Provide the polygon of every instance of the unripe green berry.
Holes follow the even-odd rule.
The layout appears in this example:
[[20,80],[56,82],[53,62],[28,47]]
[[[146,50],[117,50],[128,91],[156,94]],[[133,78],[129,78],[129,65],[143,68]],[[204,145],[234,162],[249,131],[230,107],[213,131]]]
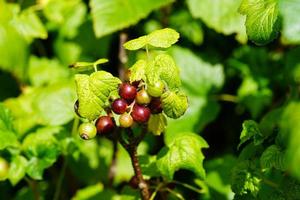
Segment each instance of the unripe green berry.
[[7,161],[3,158],[0,157],[0,181],[4,180],[8,177],[9,169],[9,165]]
[[79,134],[82,139],[86,140],[91,139],[95,137],[97,133],[97,130],[95,125],[91,123],[85,122],[86,123],[82,123],[79,127]]
[[121,127],[126,128],[127,128],[131,127],[133,123],[133,119],[131,115],[127,113],[122,114],[119,118],[119,122]]
[[139,104],[149,104],[151,100],[151,96],[149,96],[149,94],[143,89],[138,92],[137,93],[136,98],[136,102]]

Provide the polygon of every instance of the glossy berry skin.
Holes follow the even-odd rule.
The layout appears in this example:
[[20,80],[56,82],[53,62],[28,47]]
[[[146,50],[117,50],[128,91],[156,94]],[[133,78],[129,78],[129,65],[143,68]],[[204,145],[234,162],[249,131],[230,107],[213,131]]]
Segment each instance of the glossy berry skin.
[[162,112],[163,111],[161,102],[160,98],[152,98],[151,103],[150,101],[149,107],[151,111],[152,114],[158,114]]
[[82,123],[79,127],[79,134],[82,139],[86,140],[91,139],[95,137],[97,133],[97,130],[94,124],[86,122],[84,123]]
[[138,123],[144,123],[148,121],[150,117],[151,113],[149,108],[147,107],[142,106],[138,105],[134,105],[131,115],[134,121],[136,121]]
[[164,83],[161,81],[156,81],[153,85],[149,84],[147,88],[147,90],[148,94],[152,96],[153,97],[159,97],[163,94],[164,88]]
[[100,134],[107,134],[111,132],[112,132],[115,127],[115,124],[111,117],[107,116],[101,116],[96,122],[97,133]]
[[0,181],[4,180],[8,177],[9,171],[9,165],[7,161],[3,158],[0,157]]
[[126,111],[127,107],[127,102],[123,99],[119,99],[121,98],[117,99],[112,103],[112,107],[111,105],[113,111],[117,114],[122,114]]
[[137,91],[136,87],[135,87],[128,83],[122,83],[119,88],[119,95],[124,99],[128,101],[131,101],[135,99],[137,92]]
[[131,127],[133,123],[133,119],[130,114],[126,113],[122,114],[119,118],[119,122],[121,127],[126,128],[127,128]]
[[141,90],[138,92],[137,91],[136,100],[137,103],[142,105],[145,104],[149,104],[151,100],[151,96],[149,96],[149,94],[143,89]]

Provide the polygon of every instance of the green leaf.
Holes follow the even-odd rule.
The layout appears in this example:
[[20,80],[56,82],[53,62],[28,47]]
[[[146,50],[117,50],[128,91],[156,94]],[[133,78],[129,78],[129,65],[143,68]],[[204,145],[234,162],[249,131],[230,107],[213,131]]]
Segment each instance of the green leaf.
[[186,95],[182,92],[180,92],[176,93],[171,91],[166,91],[161,97],[162,101],[162,105],[164,113],[169,117],[174,119],[178,118],[184,114],[188,107],[188,100]]
[[42,9],[44,16],[48,19],[48,23],[47,26],[51,29],[58,29],[59,33],[60,36],[65,37],[70,39],[75,37],[77,34],[80,26],[86,19],[85,20],[87,10],[86,6],[81,0],[65,1],[56,0],[52,0],[50,1],[46,1],[43,6],[43,11]]
[[55,139],[55,134],[59,134],[62,129],[58,127],[45,127],[39,129],[34,133],[32,133],[26,136],[23,142],[22,147],[24,153],[28,159],[28,163],[27,174],[34,179],[41,180],[44,170],[53,165],[59,155],[61,151],[60,146],[56,138]]
[[12,24],[20,34],[25,37],[27,41],[31,42],[34,38],[38,38],[45,39],[49,36],[46,29],[40,19],[34,11],[33,9],[29,8],[24,10],[17,16],[12,20]]
[[239,10],[240,13],[246,16],[246,21],[245,25],[246,25],[247,34],[250,40],[257,44],[262,45],[267,43],[274,39],[277,35],[279,30],[278,15],[278,4],[277,0],[242,0]]
[[96,36],[99,37],[103,36],[137,23],[141,19],[146,17],[151,12],[174,1],[172,0],[113,0],[109,1],[103,0],[90,0],[91,13],[93,20],[93,24]]
[[124,44],[124,47],[129,50],[137,50],[143,48],[148,45],[150,45],[154,47],[164,48],[168,48],[169,47],[173,44],[177,42],[179,38],[179,33],[178,33],[174,30],[170,28],[164,28],[166,29],[157,30],[147,35],[139,37],[140,38],[134,39],[129,41]]
[[239,149],[240,147],[240,146],[249,140],[252,139],[254,140],[254,144],[257,145],[261,144],[263,141],[264,140],[264,136],[259,129],[258,125],[255,121],[251,120],[247,120],[243,122],[243,129],[240,136],[240,142],[238,146]]
[[79,112],[81,116],[90,120],[91,121],[95,119],[99,116],[103,109],[103,107],[109,96],[112,91],[117,90],[118,84],[122,83],[119,79],[113,76],[109,73],[104,71],[98,71],[91,74],[90,76],[82,74],[76,74],[75,78],[77,89],[77,93],[79,101]]
[[200,18],[208,27],[213,29],[218,32],[226,35],[237,34],[236,39],[242,43],[246,43],[247,39],[245,27],[244,26],[245,18],[238,13],[237,11],[240,4],[241,0],[218,0],[213,3],[209,0],[187,0],[188,7],[192,15],[196,18]]
[[260,160],[261,166],[264,169],[274,168],[279,170],[284,171],[286,170],[286,161],[284,151],[283,153],[279,146],[275,145],[271,145],[265,150],[261,156]]
[[201,137],[193,133],[183,133],[172,140],[167,146],[162,148],[158,154],[157,159],[157,166],[159,170],[167,179],[171,180],[175,172],[180,169],[184,169],[193,171],[198,177],[204,179],[205,173],[202,163],[204,159],[204,156],[201,151],[201,148],[208,148],[208,145],[205,140]]
[[42,86],[49,85],[60,82],[68,80],[70,78],[70,74],[69,70],[60,64],[58,60],[55,59],[39,58],[35,56],[31,56],[29,61],[29,65],[28,74],[30,81],[33,86]]
[[291,101],[286,107],[281,117],[280,124],[280,131],[278,136],[279,136],[280,143],[285,144],[283,145],[287,146],[286,153],[286,165],[287,167],[293,176],[294,175],[299,181],[300,179],[299,165],[300,161],[300,128],[299,123],[298,123],[300,119],[300,102],[296,101]]
[[12,73],[21,79],[24,79],[25,75],[25,71],[28,57],[28,45],[23,37],[10,25],[1,22],[0,25],[0,53],[1,51],[0,58],[0,67],[1,69]]
[[139,157],[139,161],[143,174],[144,175],[152,177],[157,177],[161,176],[161,175],[157,167],[156,162],[157,161],[156,156],[142,155],[140,156]]
[[76,191],[76,193],[72,198],[72,200],[80,200],[93,199],[97,199],[95,198],[100,196],[98,195],[103,191],[104,187],[102,183],[97,183],[97,184],[86,187]]
[[148,122],[148,131],[153,133],[155,135],[160,135],[165,129],[167,125],[167,120],[164,114],[160,113],[161,114],[152,114]]
[[130,72],[130,83],[137,81],[144,80],[142,81],[146,81],[146,77],[145,72],[147,66],[147,62],[144,60],[138,60],[133,66],[129,68]]
[[13,128],[13,121],[12,116],[9,110],[2,104],[0,104],[0,150],[13,146],[14,147],[18,147],[19,145],[16,134]]
[[67,123],[74,118],[74,112],[73,107],[76,99],[75,95],[76,96],[73,85],[68,83],[66,84],[62,83],[58,83],[48,87],[39,89],[33,101],[33,106],[38,115],[40,119],[40,123],[44,125],[62,125]]
[[12,185],[16,185],[25,175],[26,173],[27,165],[28,163],[26,158],[20,155],[15,155],[10,163],[9,175],[8,178]]
[[300,20],[298,16],[297,18],[297,15],[300,11],[300,4],[299,0],[279,0],[279,11],[282,17],[282,32],[283,42],[287,44],[299,44],[300,40]]

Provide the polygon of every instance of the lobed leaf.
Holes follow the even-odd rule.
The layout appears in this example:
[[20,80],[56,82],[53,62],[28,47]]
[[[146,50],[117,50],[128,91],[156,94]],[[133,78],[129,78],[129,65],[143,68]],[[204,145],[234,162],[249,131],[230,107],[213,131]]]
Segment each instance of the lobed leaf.
[[276,145],[271,145],[265,150],[261,156],[260,160],[261,166],[264,169],[268,169],[273,168],[283,171],[287,170],[286,169],[286,164],[285,153]]
[[190,170],[194,172],[198,177],[204,179],[205,175],[205,171],[203,167],[202,163],[204,159],[204,156],[201,151],[201,148],[208,148],[208,145],[205,140],[201,137],[193,133],[183,133],[172,140],[167,146],[162,148],[158,154],[157,159],[157,165],[158,169],[167,179],[172,180],[174,174],[176,170],[183,169]]
[[239,10],[240,13],[246,16],[246,20],[245,24],[248,36],[250,40],[257,44],[263,45],[269,42],[274,39],[277,35],[279,30],[278,13],[278,4],[277,0],[242,0]]
[[109,96],[112,91],[117,90],[118,84],[122,83],[119,79],[113,76],[109,73],[104,71],[93,72],[90,76],[83,74],[76,74],[75,79],[77,88],[77,92],[79,103],[79,114],[83,117],[88,119],[91,121],[97,118],[102,113],[103,107]]

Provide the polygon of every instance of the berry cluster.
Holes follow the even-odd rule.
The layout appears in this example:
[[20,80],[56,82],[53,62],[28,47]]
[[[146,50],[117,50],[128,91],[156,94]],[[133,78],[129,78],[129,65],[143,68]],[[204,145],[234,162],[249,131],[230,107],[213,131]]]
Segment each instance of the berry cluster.
[[[118,115],[119,122],[119,126],[123,128],[128,128],[132,126],[135,122],[139,124],[147,123],[149,119],[151,114],[157,114],[162,112],[162,108],[160,98],[164,90],[164,82],[159,81],[152,85],[147,85],[147,89],[145,89],[145,85],[142,81],[138,81],[131,84],[127,82],[123,82],[123,83],[119,85],[119,98],[112,100],[111,103],[110,108],[106,109],[108,115],[99,117],[96,121],[95,125],[91,123],[87,122],[80,125],[79,129],[79,133],[82,139],[90,139],[96,136],[96,134],[104,135],[113,131],[116,126],[113,113],[117,116]],[[78,100],[74,106],[75,111],[78,115]]]

